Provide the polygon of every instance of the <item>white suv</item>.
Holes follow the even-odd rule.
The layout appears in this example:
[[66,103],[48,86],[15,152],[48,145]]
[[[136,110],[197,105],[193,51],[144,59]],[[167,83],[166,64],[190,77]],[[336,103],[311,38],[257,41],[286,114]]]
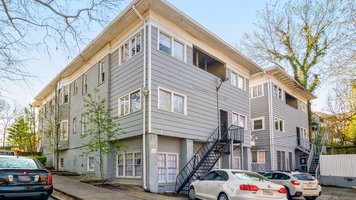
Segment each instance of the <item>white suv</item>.
[[294,197],[298,197],[302,196],[307,200],[314,200],[319,196],[321,195],[321,187],[319,182],[314,177],[309,174],[300,172],[283,172],[277,171],[273,172],[269,172],[263,175],[271,181],[275,183],[283,185],[286,186],[288,199],[292,199]]

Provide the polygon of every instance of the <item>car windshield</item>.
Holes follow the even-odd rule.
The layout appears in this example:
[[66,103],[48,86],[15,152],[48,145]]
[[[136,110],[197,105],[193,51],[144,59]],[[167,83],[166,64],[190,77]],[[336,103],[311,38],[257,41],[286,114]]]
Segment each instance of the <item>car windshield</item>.
[[304,181],[304,180],[307,181],[312,181],[316,179],[312,176],[308,174],[295,174],[297,175],[293,175],[296,179]]
[[264,177],[256,173],[250,172],[244,172],[236,171],[232,171],[232,172],[237,179],[242,180],[251,180],[265,182],[263,181],[267,181],[269,180]]
[[0,157],[0,169],[41,169],[41,166],[34,160],[29,158],[15,157]]

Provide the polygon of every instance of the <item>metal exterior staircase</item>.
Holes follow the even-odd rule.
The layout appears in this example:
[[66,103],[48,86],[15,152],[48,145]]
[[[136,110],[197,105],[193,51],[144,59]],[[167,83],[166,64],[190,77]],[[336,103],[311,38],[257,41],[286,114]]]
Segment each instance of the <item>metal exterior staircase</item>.
[[190,183],[194,180],[203,175],[212,169],[216,163],[223,154],[230,154],[231,143],[242,143],[244,136],[244,128],[232,125],[228,129],[228,130],[221,134],[219,134],[219,130],[218,128],[209,136],[207,140],[180,172],[177,176],[176,181],[175,190],[178,194],[182,191],[187,191]]

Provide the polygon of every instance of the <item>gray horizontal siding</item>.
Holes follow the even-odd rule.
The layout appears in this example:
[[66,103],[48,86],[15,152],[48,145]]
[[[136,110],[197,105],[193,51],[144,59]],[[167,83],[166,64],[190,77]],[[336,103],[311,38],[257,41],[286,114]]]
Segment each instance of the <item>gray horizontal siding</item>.
[[[125,95],[138,89],[142,88],[143,80],[143,52],[139,53],[124,63],[119,66],[119,54],[117,49],[111,56],[111,74],[110,97],[110,108],[114,110],[112,110],[112,116],[118,116],[118,108],[119,98]],[[123,134],[117,138],[128,137],[142,134],[142,110],[139,111],[125,116],[120,117],[118,121],[122,130]]]
[[[152,110],[152,132],[158,134],[184,138],[189,138],[199,140],[205,140],[217,126],[216,93],[216,87],[220,80],[215,76],[192,65],[192,49],[188,47],[188,53],[187,57],[188,63],[183,62],[163,52],[157,50],[157,28],[153,27],[152,32]],[[220,108],[229,112],[229,124],[231,124],[232,111],[234,111],[249,117],[249,92],[241,90],[232,86],[229,82],[225,82],[221,88],[219,95]],[[158,87],[162,87],[171,91],[183,94],[187,96],[187,116],[158,109]],[[249,134],[246,140],[249,144]]]

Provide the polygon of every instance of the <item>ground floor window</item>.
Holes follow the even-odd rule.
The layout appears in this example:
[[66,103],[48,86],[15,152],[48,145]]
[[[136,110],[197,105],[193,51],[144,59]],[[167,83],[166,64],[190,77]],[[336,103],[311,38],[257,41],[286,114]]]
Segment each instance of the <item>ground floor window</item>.
[[94,171],[94,157],[93,156],[89,156],[87,162],[87,171]]
[[142,176],[142,156],[141,152],[131,152],[133,153],[129,153],[121,154],[117,155],[117,176],[120,177],[137,177],[137,178]]
[[286,161],[285,151],[277,151],[277,169],[282,171],[286,170],[286,164],[285,159]]
[[64,167],[64,158],[60,158],[60,169],[63,169]]
[[252,151],[252,163],[257,164],[265,164],[265,151]]
[[158,153],[158,174],[159,182],[174,182],[176,179],[177,174],[178,170],[178,154],[170,153]]

